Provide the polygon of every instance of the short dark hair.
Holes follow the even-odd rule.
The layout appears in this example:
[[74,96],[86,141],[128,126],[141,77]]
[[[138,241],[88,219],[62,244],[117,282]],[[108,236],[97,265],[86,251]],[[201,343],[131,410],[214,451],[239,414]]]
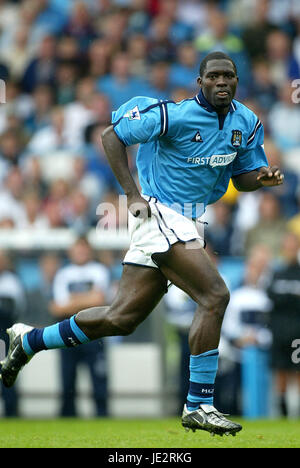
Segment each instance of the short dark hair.
[[231,57],[226,54],[222,52],[212,52],[205,56],[201,62],[199,72],[201,78],[204,75],[206,68],[208,62],[212,60],[227,60],[231,62],[234,68],[236,75],[237,73],[237,68],[235,63]]

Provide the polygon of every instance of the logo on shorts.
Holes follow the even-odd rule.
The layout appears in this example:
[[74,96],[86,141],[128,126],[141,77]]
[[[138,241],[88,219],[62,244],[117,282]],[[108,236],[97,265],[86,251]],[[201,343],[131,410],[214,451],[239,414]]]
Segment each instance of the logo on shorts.
[[137,105],[136,107],[129,111],[123,116],[127,118],[130,120],[141,120],[140,113]]
[[234,130],[233,129],[232,134],[231,142],[234,147],[240,147],[242,142],[242,132],[239,130]]

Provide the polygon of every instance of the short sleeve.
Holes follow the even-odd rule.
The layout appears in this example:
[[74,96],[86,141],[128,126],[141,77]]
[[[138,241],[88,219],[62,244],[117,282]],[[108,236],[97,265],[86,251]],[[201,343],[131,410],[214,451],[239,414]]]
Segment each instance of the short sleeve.
[[259,119],[256,118],[256,122],[251,132],[248,137],[246,147],[238,151],[238,155],[233,164],[232,177],[236,176],[240,174],[250,172],[258,169],[264,166],[268,166],[268,161],[264,149],[264,131],[263,126]]
[[124,144],[126,146],[128,146],[140,143],[147,143],[155,140],[164,135],[165,131],[167,114],[166,106],[163,101],[159,101],[155,99],[143,97],[137,97],[132,99],[123,105],[116,111],[112,112],[112,123],[114,127],[114,130],[119,138]]

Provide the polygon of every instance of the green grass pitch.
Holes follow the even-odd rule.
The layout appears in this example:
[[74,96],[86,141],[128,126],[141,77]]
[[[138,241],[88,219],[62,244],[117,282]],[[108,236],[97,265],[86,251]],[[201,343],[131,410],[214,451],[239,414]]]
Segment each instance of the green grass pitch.
[[273,420],[241,421],[244,429],[235,437],[230,436],[217,437],[201,431],[186,433],[180,424],[180,418],[154,420],[150,419],[144,420],[95,419],[91,420],[75,419],[34,420],[12,419],[1,419],[0,424],[0,448],[186,448],[300,448],[300,420]]

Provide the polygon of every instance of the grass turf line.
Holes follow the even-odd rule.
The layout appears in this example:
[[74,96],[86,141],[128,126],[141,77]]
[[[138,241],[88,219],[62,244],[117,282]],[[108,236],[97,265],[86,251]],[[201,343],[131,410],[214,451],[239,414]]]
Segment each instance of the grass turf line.
[[214,437],[204,431],[190,432],[186,433],[180,424],[180,419],[176,418],[155,420],[97,419],[90,420],[76,419],[35,420],[13,419],[1,419],[0,424],[0,448],[300,448],[300,420],[267,420],[247,421],[239,420],[243,426],[243,430],[234,437],[230,436]]

